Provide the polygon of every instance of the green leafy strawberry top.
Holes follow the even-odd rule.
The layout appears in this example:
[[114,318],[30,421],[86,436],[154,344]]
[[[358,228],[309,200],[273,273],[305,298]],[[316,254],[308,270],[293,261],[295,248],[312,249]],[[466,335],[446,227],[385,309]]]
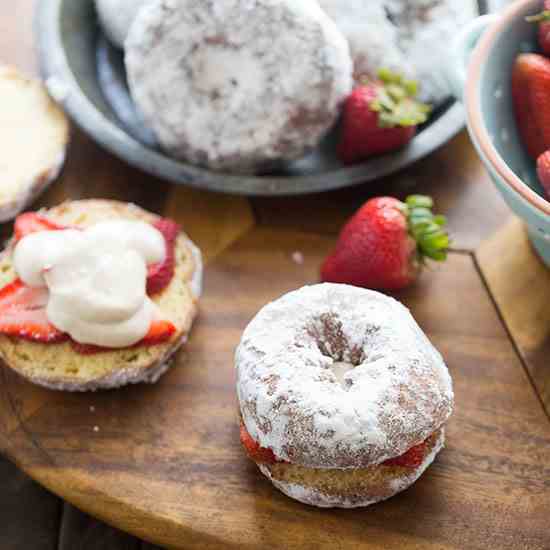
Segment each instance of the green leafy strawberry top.
[[369,104],[372,110],[379,113],[379,126],[384,128],[415,126],[426,121],[431,111],[431,107],[416,100],[418,85],[416,81],[406,79],[401,75],[386,69],[379,69],[378,76],[377,98]]
[[531,16],[529,16],[525,18],[527,22],[545,22],[550,21],[550,10],[544,10],[538,14]]
[[441,215],[434,215],[432,211],[433,201],[430,197],[421,195],[411,195],[406,200],[404,207],[405,214],[407,218],[409,233],[415,240],[417,244],[417,250],[420,260],[427,258],[437,261],[446,261],[450,240],[448,233],[444,228],[446,224],[446,218]]

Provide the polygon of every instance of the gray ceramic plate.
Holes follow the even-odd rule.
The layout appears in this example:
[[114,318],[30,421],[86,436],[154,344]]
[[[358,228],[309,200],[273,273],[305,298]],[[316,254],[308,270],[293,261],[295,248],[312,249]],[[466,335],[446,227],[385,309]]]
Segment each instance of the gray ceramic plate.
[[[168,158],[156,145],[154,137],[140,122],[128,93],[121,52],[110,46],[99,30],[95,14],[93,0],[43,0],[38,3],[36,26],[43,76],[51,93],[75,121],[101,145],[127,162],[148,172],[176,183],[223,192],[250,195],[282,195],[303,194],[331,190],[374,180],[403,168],[427,155],[453,137],[464,126],[464,112],[462,106],[451,100],[439,108],[407,148],[395,154],[386,155],[352,167],[342,167],[335,156],[335,133],[330,134],[319,148],[306,158],[287,164],[277,173],[259,176],[237,176],[217,173]],[[486,11],[484,2],[480,2],[480,12]]]

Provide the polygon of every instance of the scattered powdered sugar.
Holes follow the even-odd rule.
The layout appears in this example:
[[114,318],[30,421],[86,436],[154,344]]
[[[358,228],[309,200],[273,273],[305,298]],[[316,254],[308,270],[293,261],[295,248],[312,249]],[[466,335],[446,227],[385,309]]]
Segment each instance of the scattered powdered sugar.
[[[406,308],[396,301],[379,293],[346,285],[323,284],[306,287],[288,294],[264,307],[246,328],[236,353],[237,389],[243,420],[250,435],[264,447],[271,448],[278,458],[308,467],[327,468],[354,468],[368,466],[401,454],[415,444],[425,439],[446,421],[452,410],[453,396],[451,380],[443,360],[420,329]],[[341,382],[331,367],[336,362],[351,363],[355,367],[343,374]]]
[[304,263],[304,255],[299,251],[294,251],[291,257],[294,263],[295,263],[298,265],[303,265]]
[[443,429],[436,443],[421,465],[410,473],[397,478],[388,480],[389,491],[383,496],[371,497],[368,493],[368,487],[364,487],[365,494],[364,498],[329,495],[316,489],[297,484],[274,479],[268,467],[263,464],[258,464],[260,471],[282,492],[288,496],[303,503],[323,508],[349,508],[365,507],[390,498],[411,486],[425,471],[431,464],[444,445],[444,434]]
[[96,410],[94,406],[90,406],[89,409],[90,412],[92,413],[96,412],[94,411]]
[[99,425],[98,427],[97,425],[93,427],[93,431],[97,433],[98,432],[100,431]]
[[156,0],[145,5],[136,16],[126,43],[126,64],[132,96],[164,149],[174,156],[219,170],[250,172],[273,161],[300,157],[319,141],[336,120],[342,103],[352,88],[352,70],[348,44],[335,25],[313,0],[271,0]]

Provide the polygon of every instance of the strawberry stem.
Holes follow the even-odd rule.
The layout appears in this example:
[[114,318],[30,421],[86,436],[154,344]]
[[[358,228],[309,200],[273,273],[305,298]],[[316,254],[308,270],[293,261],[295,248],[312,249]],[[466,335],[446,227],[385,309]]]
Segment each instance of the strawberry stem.
[[541,22],[550,21],[550,10],[545,10],[537,14],[532,16],[528,16],[525,18],[527,22],[534,23]]
[[405,210],[408,222],[409,233],[415,240],[417,244],[417,253],[422,262],[426,257],[436,261],[445,261],[450,243],[450,238],[447,232],[444,228],[446,224],[446,218],[441,215],[434,215],[432,211],[433,201],[430,197],[422,195],[411,195],[406,199],[405,206]]
[[426,121],[431,110],[430,106],[415,100],[418,90],[417,81],[407,80],[401,75],[386,69],[379,69],[378,76],[377,98],[369,104],[372,110],[379,113],[379,127],[386,128],[415,126]]

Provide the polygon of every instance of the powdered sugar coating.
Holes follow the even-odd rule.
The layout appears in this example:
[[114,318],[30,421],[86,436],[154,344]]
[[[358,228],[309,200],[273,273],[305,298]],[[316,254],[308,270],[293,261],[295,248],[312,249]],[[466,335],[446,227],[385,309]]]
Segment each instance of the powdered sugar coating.
[[111,42],[122,49],[132,23],[136,15],[146,0],[95,0],[96,8],[102,28]]
[[[273,451],[278,458],[307,467],[322,468],[356,468],[369,466],[399,455],[424,440],[445,422],[452,412],[453,395],[451,378],[441,356],[428,340],[405,307],[395,300],[379,293],[346,285],[322,284],[305,287],[289,293],[264,307],[246,328],[236,352],[237,390],[243,421],[252,438]],[[337,361],[351,362],[355,367],[344,374],[344,384],[340,383],[330,367]]]
[[269,468],[262,464],[258,464],[260,471],[273,483],[275,487],[288,496],[303,503],[323,508],[349,508],[365,507],[390,498],[410,487],[425,471],[432,463],[437,455],[444,446],[444,433],[442,430],[441,434],[432,450],[428,453],[419,467],[408,473],[389,482],[388,492],[382,497],[369,496],[368,491],[361,497],[350,498],[344,496],[330,495],[323,493],[316,489],[297,484],[274,479],[271,475]]
[[214,169],[241,172],[255,171],[282,159],[298,158],[315,146],[336,120],[342,103],[352,87],[352,67],[347,42],[318,4],[307,0],[152,0],[138,13],[126,42],[126,64],[132,96],[163,148],[172,156]]
[[469,21],[478,15],[477,2],[470,0],[459,2],[455,0],[345,0],[318,0],[319,4],[335,22],[349,42],[354,66],[354,73],[357,78],[375,74],[379,68],[386,67],[405,74],[419,81],[421,100],[439,103],[451,95],[444,68],[448,52],[446,45],[450,37]]

